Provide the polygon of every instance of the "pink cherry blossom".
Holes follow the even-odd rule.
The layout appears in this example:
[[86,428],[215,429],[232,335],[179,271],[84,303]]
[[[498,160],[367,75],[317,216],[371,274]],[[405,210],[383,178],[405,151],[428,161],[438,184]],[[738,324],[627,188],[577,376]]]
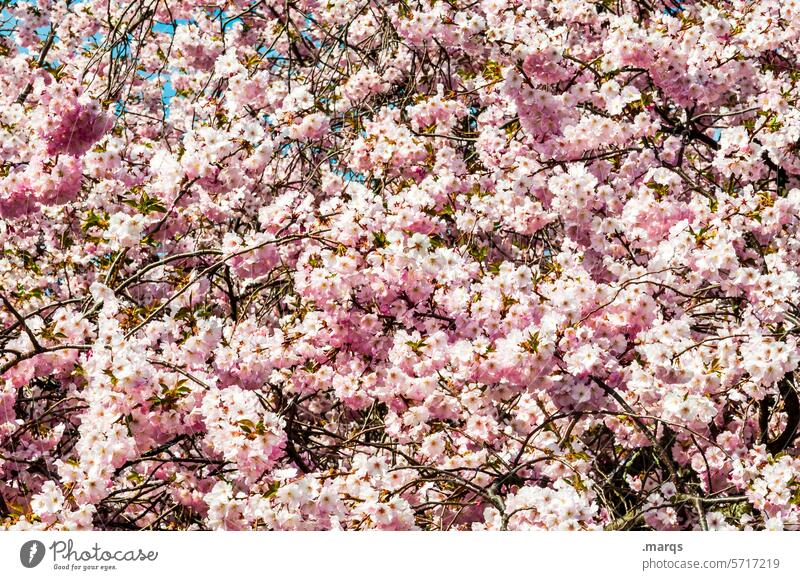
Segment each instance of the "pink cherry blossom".
[[748,0],[661,2],[568,0],[199,2],[9,1],[0,15],[0,526],[18,530],[602,530],[800,530],[800,403],[797,390],[800,323],[800,5],[795,1]]

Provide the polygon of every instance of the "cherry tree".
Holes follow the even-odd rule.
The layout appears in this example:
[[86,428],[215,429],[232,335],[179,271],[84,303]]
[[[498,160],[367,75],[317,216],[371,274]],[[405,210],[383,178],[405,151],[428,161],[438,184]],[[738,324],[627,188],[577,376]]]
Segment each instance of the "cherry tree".
[[0,522],[7,529],[501,530],[542,529],[800,529],[800,407],[795,380],[800,329],[800,2],[796,0],[148,0],[1,0],[0,21]]

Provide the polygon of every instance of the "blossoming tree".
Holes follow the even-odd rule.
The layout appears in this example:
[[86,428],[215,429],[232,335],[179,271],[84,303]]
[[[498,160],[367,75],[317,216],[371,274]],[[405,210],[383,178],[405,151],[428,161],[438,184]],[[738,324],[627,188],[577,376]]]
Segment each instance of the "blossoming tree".
[[792,529],[800,527],[800,459],[796,434],[800,413],[794,373],[800,362],[800,110],[800,2],[794,0],[213,0],[4,0],[0,6],[0,522],[8,529]]

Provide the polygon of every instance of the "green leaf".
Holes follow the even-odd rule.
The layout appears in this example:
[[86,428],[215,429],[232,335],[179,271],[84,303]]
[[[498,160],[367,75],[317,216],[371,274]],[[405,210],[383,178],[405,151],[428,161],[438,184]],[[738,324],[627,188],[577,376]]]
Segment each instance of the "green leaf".
[[421,339],[417,341],[410,340],[406,341],[406,345],[410,347],[415,354],[421,354],[421,349],[427,346],[424,339]]
[[148,215],[151,213],[166,213],[167,209],[161,202],[161,200],[155,197],[149,196],[146,192],[142,191],[138,200],[132,198],[128,198],[121,200],[126,204],[136,209],[144,215]]
[[520,345],[524,348],[523,349],[530,353],[534,354],[538,353],[540,344],[540,335],[539,331],[535,331],[537,332],[532,333],[528,339]]
[[375,246],[380,249],[386,248],[389,244],[387,240],[386,236],[383,231],[373,232],[373,241]]
[[280,487],[280,483],[276,481],[274,481],[269,484],[267,492],[264,496],[268,498],[273,496],[276,494]]
[[108,217],[108,213],[103,211],[97,213],[91,208],[81,227],[84,232],[85,232],[94,227],[101,229],[105,229],[109,226]]

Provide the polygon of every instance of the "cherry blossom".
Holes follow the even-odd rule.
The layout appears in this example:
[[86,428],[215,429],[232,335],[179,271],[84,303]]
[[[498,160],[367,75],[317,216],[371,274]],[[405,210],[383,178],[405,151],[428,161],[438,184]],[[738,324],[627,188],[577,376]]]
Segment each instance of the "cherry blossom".
[[88,0],[60,2],[10,0],[0,11],[0,523],[12,530],[539,530],[800,530],[798,351],[800,328],[800,5],[776,0],[619,1],[571,0],[249,1]]

